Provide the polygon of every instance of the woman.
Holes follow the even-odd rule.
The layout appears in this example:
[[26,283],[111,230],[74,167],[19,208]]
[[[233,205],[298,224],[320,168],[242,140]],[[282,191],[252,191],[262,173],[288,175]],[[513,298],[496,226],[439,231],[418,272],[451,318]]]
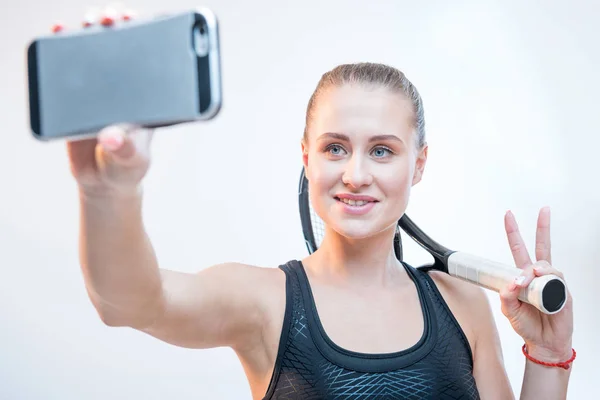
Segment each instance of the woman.
[[[89,297],[106,325],[131,327],[171,344],[191,348],[231,347],[237,354],[247,376],[254,399],[496,399],[514,398],[503,364],[498,335],[486,296],[480,288],[437,272],[423,273],[397,260],[392,246],[396,222],[406,210],[411,188],[421,180],[427,159],[422,101],[416,89],[400,71],[385,65],[365,63],[339,66],[323,76],[309,103],[301,154],[309,183],[313,206],[326,225],[325,239],[318,251],[300,261],[291,261],[274,269],[228,262],[190,274],[160,268],[142,222],[140,184],[149,167],[150,132],[129,127],[107,127],[96,139],[68,143],[71,166],[79,187],[81,214],[81,264]],[[522,399],[565,399],[571,369],[540,364],[572,360],[572,298],[558,315],[547,316],[517,299],[519,288],[527,286],[535,275],[562,274],[551,266],[549,210],[542,209],[538,220],[536,262],[531,261],[512,215],[505,216],[506,232],[516,265],[523,269],[523,276],[501,292],[502,311],[524,341],[527,358],[521,394]]]

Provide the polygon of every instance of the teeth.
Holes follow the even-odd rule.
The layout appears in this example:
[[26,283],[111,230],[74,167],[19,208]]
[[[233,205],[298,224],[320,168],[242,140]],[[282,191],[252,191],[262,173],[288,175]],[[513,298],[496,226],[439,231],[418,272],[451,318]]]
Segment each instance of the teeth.
[[360,200],[355,200],[349,199],[343,198],[345,199],[341,199],[341,201],[347,204],[354,206],[362,206],[368,203],[368,201]]

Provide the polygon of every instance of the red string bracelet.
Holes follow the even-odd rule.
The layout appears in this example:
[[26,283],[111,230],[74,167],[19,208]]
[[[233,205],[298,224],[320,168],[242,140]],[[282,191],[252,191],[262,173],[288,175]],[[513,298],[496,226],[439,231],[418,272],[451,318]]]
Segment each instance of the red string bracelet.
[[526,344],[524,344],[522,348],[523,353],[527,359],[528,359],[533,362],[542,365],[552,367],[559,367],[564,369],[567,370],[570,368],[570,364],[574,361],[576,357],[576,353],[575,349],[572,349],[572,355],[570,359],[564,362],[552,363],[550,363],[538,360],[534,358],[528,354],[526,348]]

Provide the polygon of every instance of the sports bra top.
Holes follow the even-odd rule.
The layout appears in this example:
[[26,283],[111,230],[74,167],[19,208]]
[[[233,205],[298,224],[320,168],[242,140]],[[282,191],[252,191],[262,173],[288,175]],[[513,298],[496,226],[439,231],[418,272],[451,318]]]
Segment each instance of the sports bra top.
[[470,346],[464,333],[430,276],[425,272],[402,263],[416,286],[424,318],[424,332],[419,341],[408,349],[392,353],[378,354],[366,354],[347,350],[335,344],[327,335],[320,321],[306,272],[300,261],[293,260],[279,267],[286,274],[286,305],[278,352],[272,377],[264,400],[333,400],[458,399],[480,399],[473,375],[473,360]]

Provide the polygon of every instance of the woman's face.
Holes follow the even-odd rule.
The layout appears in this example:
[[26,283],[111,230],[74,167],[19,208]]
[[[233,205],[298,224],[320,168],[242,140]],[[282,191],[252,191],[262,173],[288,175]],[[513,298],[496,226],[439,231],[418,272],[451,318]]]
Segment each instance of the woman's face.
[[410,101],[403,96],[385,89],[366,88],[360,85],[347,85],[340,87],[332,87],[321,93],[314,110],[308,133],[307,142],[302,144],[304,164],[313,208],[328,226],[346,238],[359,239],[372,236],[395,226],[407,207],[411,187],[420,181],[427,157],[427,148],[417,149],[416,144],[417,137],[413,126],[414,114]]

